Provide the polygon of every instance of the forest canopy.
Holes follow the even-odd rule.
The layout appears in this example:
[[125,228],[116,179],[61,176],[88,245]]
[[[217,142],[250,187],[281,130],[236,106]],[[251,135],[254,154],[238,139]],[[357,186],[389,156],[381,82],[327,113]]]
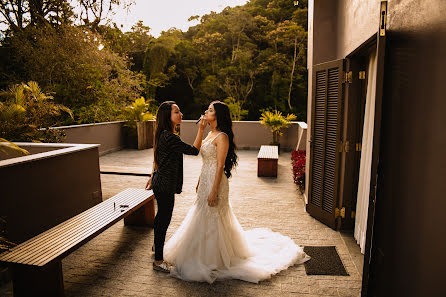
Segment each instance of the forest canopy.
[[180,105],[186,119],[196,118],[212,100],[221,100],[230,104],[234,119],[258,120],[262,112],[268,108],[296,114],[298,120],[306,120],[307,83],[306,56],[307,34],[307,1],[300,1],[297,7],[289,0],[252,0],[245,5],[232,8],[228,7],[219,13],[212,12],[201,17],[191,16],[191,20],[199,18],[200,23],[185,32],[173,28],[164,32],[157,38],[151,36],[150,29],[141,22],[136,23],[129,32],[123,32],[117,25],[110,22],[110,15],[114,11],[128,7],[133,1],[117,0],[39,0],[0,0],[0,21],[4,24],[0,46],[0,89],[7,91],[11,86],[30,81],[36,81],[44,92],[52,95],[54,101],[71,109],[74,117],[67,117],[63,124],[96,122],[119,119],[124,108],[134,100],[142,96],[159,105],[163,100],[174,100]]

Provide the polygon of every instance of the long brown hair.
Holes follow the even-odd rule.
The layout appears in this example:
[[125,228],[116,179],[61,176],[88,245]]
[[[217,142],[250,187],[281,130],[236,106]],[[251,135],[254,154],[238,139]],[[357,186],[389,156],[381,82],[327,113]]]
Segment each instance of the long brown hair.
[[154,170],[158,169],[158,159],[159,155],[157,147],[158,147],[159,139],[162,132],[166,130],[167,131],[173,132],[174,128],[173,124],[171,120],[171,115],[172,105],[177,103],[174,101],[164,101],[159,107],[157,112],[155,126],[153,143],[154,153]]

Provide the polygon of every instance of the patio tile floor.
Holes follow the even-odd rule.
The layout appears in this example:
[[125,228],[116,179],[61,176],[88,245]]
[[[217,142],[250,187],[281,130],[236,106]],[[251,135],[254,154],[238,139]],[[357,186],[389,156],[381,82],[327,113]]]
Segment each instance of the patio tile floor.
[[[290,237],[299,245],[335,245],[349,276],[307,276],[303,265],[294,266],[258,284],[254,284],[235,280],[217,282],[213,284],[184,282],[152,270],[153,257],[151,250],[153,239],[153,230],[148,228],[125,227],[122,220],[67,257],[62,261],[66,296],[260,296],[264,297],[275,296],[313,297],[318,296],[360,296],[362,267],[361,255],[352,238],[331,229],[313,218],[306,212],[303,199],[292,179],[290,152],[283,152],[279,155],[278,178],[257,178],[257,151],[239,150],[239,165],[230,180],[230,200],[235,214],[244,229],[266,227]],[[201,168],[201,157],[184,156],[184,178],[183,193],[176,196],[175,207],[171,224],[167,235],[167,239],[180,224],[195,198],[195,188]],[[123,150],[99,157],[102,170],[110,169],[135,173],[148,172],[152,165],[153,150]],[[139,176],[107,175],[101,175],[103,199],[106,199],[129,187],[143,188],[148,178]],[[12,296],[12,284],[8,283],[0,287],[0,296]]]

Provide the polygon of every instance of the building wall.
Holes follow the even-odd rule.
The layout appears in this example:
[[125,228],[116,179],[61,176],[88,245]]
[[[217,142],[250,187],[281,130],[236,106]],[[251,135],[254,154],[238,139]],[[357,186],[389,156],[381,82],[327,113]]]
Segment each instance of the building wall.
[[336,59],[343,59],[378,31],[379,25],[380,0],[339,0],[334,2],[338,2],[336,22],[336,29],[337,33],[335,35],[337,39]]
[[[272,140],[272,132],[257,121],[234,121],[233,123],[234,141],[239,149],[258,149],[262,145],[268,145]],[[290,150],[294,150],[296,147],[298,139],[299,122],[294,122],[287,128],[282,129],[283,134],[280,138],[281,149]],[[192,144],[195,139],[198,127],[195,124],[195,120],[183,120],[181,127],[181,137],[184,142]],[[203,134],[206,136],[210,130],[208,126]]]
[[[369,282],[365,289],[369,296],[439,296],[444,294],[443,282],[446,257],[443,248],[446,244],[446,217],[444,213],[446,206],[446,159],[443,154],[446,143],[446,116],[446,108],[444,74],[446,61],[446,0],[389,0],[382,114],[381,140],[375,215]],[[335,12],[327,1],[313,0],[308,2],[310,8],[309,23],[308,65],[309,69],[308,125],[311,132],[312,66],[318,63],[343,58],[353,51],[378,30],[379,0],[338,0]],[[320,20],[331,23],[336,32],[333,37],[330,29],[318,30],[317,25]],[[327,45],[337,44],[329,53],[319,43],[328,37]]]
[[62,129],[66,134],[65,143],[100,144],[99,151],[100,155],[118,150],[124,148],[124,138],[123,127],[124,121],[118,121],[114,122],[105,122],[90,124],[57,127],[54,129]]
[[[309,169],[310,155],[310,142],[311,128],[313,85],[312,77],[313,73],[312,69],[314,65],[340,59],[343,59],[356,49],[378,31],[379,23],[380,0],[339,0],[335,1],[329,0],[310,0],[308,4],[309,5],[308,26],[308,54],[307,58],[308,76],[308,96],[307,115],[308,133],[306,149],[307,153],[306,162],[307,160],[306,168]],[[306,179],[305,194],[305,201],[308,202],[308,179]]]
[[372,245],[372,258],[370,268],[371,278],[369,283],[371,296],[444,296],[444,268],[446,264],[446,256],[443,249],[446,244],[446,218],[445,214],[446,204],[446,159],[444,155],[446,144],[446,135],[444,131],[446,124],[446,86],[443,73],[446,68],[446,0],[406,0],[389,2],[390,16],[388,26],[386,58],[384,78],[384,88],[380,156],[373,240]]

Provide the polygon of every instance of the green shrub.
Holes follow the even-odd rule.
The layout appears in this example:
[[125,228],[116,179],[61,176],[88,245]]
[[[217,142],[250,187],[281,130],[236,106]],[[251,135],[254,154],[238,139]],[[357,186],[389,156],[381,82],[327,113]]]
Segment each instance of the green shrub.
[[1,96],[7,99],[0,104],[0,137],[12,141],[52,142],[62,142],[64,135],[63,131],[48,128],[57,125],[67,117],[74,118],[70,109],[62,105],[54,103],[52,96],[42,91],[36,82],[30,80],[27,84],[23,83],[11,86],[8,91],[1,92]]

